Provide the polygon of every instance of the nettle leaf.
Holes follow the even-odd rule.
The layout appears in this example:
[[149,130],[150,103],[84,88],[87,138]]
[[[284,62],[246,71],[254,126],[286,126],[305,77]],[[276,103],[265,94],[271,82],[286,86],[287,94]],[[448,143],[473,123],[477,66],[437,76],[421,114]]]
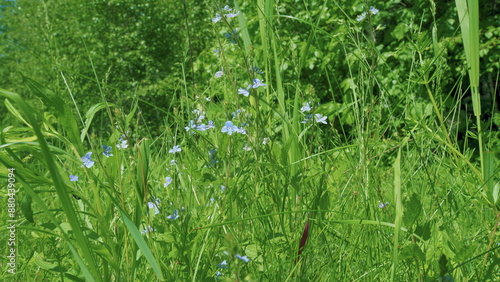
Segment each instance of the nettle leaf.
[[412,193],[412,194],[408,200],[404,202],[405,209],[405,213],[403,218],[405,225],[409,227],[413,225],[419,217],[422,210],[422,205],[419,199],[419,197],[416,193]]
[[416,244],[411,244],[411,245],[403,247],[400,252],[400,258],[403,259],[416,259],[421,261],[425,261],[425,255],[418,245]]

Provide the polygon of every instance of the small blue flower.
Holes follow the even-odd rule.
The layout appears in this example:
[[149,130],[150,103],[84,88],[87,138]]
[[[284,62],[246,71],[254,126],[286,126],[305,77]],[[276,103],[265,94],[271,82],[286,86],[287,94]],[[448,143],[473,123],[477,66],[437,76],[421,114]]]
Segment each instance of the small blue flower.
[[225,185],[221,185],[221,191],[224,192],[226,190],[226,186]]
[[225,5],[223,8],[224,10],[230,12],[228,11],[232,11],[232,7],[231,9],[229,5]]
[[315,120],[318,124],[319,123],[327,124],[327,120],[326,122],[327,117],[325,116],[320,115],[322,114],[315,114]]
[[107,157],[113,156],[112,152],[111,154],[112,148],[112,147],[106,145],[102,145],[103,150],[104,150],[102,154]]
[[211,120],[208,121],[207,129],[215,128],[214,122]]
[[239,38],[238,31],[239,30],[235,29],[230,33],[228,32],[224,33],[224,36],[228,39],[230,39],[230,41],[232,44],[236,44],[237,43],[236,40],[237,39]]
[[75,182],[79,180],[78,176],[73,175],[69,175],[70,181]]
[[300,112],[305,113],[303,112],[307,112],[311,110],[311,107],[309,102],[305,103],[305,105],[301,108]]
[[380,208],[385,208],[388,204],[389,206],[389,202],[384,203],[380,202],[381,203],[377,206]]
[[306,115],[306,119],[300,122],[303,123],[307,123],[311,121],[313,116],[312,114],[308,114],[310,115]]
[[221,14],[216,13],[215,19],[214,17],[212,20],[212,22],[215,23],[219,22],[222,18],[220,15]]
[[260,80],[256,78],[256,79],[253,80],[253,84],[252,86],[253,88],[257,88],[261,86],[265,87],[266,85],[260,81]]
[[149,202],[148,203],[148,208],[151,208],[149,209],[153,208],[155,209],[155,213],[153,214],[159,214],[160,212],[156,204],[157,203]]
[[263,70],[262,72],[257,66],[255,66],[250,70],[253,70],[255,73],[259,74],[263,74]]
[[176,145],[171,149],[170,148],[169,153],[176,153],[182,151],[182,149],[177,145]]
[[193,113],[196,115],[196,122],[198,123],[202,121],[205,117],[204,115],[205,113],[197,109],[196,109],[194,111],[193,109]]
[[243,260],[246,264],[247,263],[251,260],[246,256],[241,256],[238,254],[234,255],[239,259]]
[[248,96],[250,95],[249,91],[246,89],[241,88],[239,89],[238,90],[238,94],[241,94],[247,97]]
[[117,144],[116,147],[119,149],[124,149],[128,147],[128,140],[123,140],[122,139],[121,144]]
[[170,177],[166,177],[165,180],[164,186],[165,188],[169,186],[172,182],[172,178]]
[[231,18],[236,17],[239,13],[239,11],[235,13],[229,13],[225,15],[227,18]]
[[175,219],[179,218],[178,211],[179,210],[175,209],[172,215],[167,216],[167,218],[171,220],[175,220]]
[[227,266],[227,262],[228,261],[224,260],[219,264],[217,266],[222,269],[226,269],[228,268]]
[[88,152],[86,155],[81,158],[81,159],[83,163],[84,164],[80,167],[86,166],[84,167],[90,168],[94,165],[94,161],[91,160],[91,158],[92,152]]
[[214,49],[213,51],[214,55],[217,55],[220,51],[218,49]]
[[368,13],[364,12],[362,14],[357,16],[356,20],[359,22],[363,20],[366,16],[366,14]]
[[371,15],[375,15],[380,11],[372,6],[371,8],[370,6],[370,12],[373,14]]
[[196,129],[197,125],[195,124],[194,120],[190,120],[188,126],[185,127],[186,132],[187,131],[190,131],[192,129]]
[[[232,117],[235,118],[241,114],[243,112],[241,111],[243,110],[240,109],[236,110],[237,111],[231,113]],[[247,89],[248,90],[250,87],[247,88]]]
[[242,128],[244,127],[238,127],[236,132],[244,135],[245,133],[246,135],[246,129]]
[[224,73],[222,70],[221,71],[217,71],[215,74],[215,77],[218,78],[222,77]]
[[147,234],[145,233],[156,231],[156,229],[151,227],[152,226],[147,226],[149,227],[145,230],[141,231],[142,234]]
[[177,165],[176,160],[174,159],[172,159],[170,163],[171,166]]
[[222,126],[221,132],[225,133],[229,133],[227,134],[232,135],[233,132],[237,132],[238,131],[238,127],[233,125],[233,122],[231,121],[227,121],[223,127]]
[[206,125],[205,124],[202,124],[198,125],[196,129],[200,131],[206,131],[208,129]]
[[125,135],[121,135],[119,139],[119,142],[121,142],[121,144],[117,144],[116,147],[119,149],[124,149],[128,147],[128,140],[125,139]]

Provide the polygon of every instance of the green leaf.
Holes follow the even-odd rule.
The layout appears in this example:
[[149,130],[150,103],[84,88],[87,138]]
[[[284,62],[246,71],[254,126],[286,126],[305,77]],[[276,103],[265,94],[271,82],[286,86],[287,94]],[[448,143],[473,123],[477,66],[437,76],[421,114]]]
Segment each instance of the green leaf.
[[403,218],[405,225],[405,226],[410,227],[414,224],[420,215],[422,210],[421,205],[422,207],[419,197],[416,193],[412,193],[409,199],[405,202],[404,207],[405,205],[405,213]]
[[32,205],[32,199],[30,195],[28,194],[26,194],[23,199],[22,203],[21,204],[21,210],[26,219],[27,220],[32,223],[34,223]]
[[69,107],[59,95],[49,90],[30,78],[23,76],[23,80],[27,86],[28,85],[35,95],[41,99],[43,103],[47,106],[52,114],[57,118],[58,122],[62,125],[65,130],[72,145],[76,148],[79,153],[83,153],[83,145],[79,137],[79,131],[77,123],[72,111]]

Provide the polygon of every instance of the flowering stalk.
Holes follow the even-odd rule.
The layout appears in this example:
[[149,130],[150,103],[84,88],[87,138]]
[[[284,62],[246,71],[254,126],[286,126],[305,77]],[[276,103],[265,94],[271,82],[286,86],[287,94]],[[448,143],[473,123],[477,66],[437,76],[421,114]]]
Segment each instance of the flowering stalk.
[[309,233],[309,220],[307,220],[304,228],[302,238],[301,238],[299,246],[296,261],[295,259],[295,264],[300,260],[300,256],[306,244]]

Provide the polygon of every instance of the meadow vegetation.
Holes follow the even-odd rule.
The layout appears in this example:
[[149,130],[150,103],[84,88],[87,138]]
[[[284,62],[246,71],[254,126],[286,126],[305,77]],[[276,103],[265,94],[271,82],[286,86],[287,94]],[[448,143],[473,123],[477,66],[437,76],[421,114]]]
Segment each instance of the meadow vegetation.
[[[16,181],[16,275],[8,272],[8,214],[2,210],[0,281],[497,281],[500,277],[499,125],[498,98],[499,61],[499,8],[495,1],[410,1],[274,1],[266,0],[244,1],[35,1],[1,1],[0,48],[0,110],[0,180],[4,188],[12,171]],[[2,209],[7,204],[7,189],[1,188]]]

